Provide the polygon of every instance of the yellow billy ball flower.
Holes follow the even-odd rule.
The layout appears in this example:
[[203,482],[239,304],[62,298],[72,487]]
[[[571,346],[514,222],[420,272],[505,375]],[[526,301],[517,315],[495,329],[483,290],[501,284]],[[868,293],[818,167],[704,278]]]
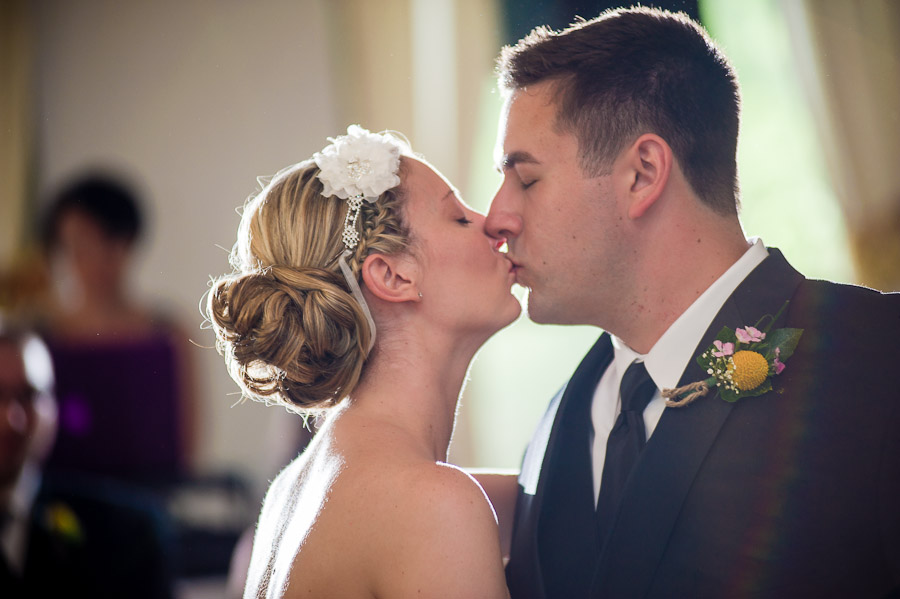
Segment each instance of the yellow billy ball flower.
[[768,376],[769,366],[765,358],[758,352],[746,350],[741,350],[734,354],[730,363],[728,369],[732,376],[732,380],[739,390],[744,391],[749,391],[754,389],[763,383]]
[[49,507],[45,515],[47,526],[54,532],[71,541],[77,541],[81,539],[82,533],[78,518],[72,510],[67,506],[61,503],[55,503]]

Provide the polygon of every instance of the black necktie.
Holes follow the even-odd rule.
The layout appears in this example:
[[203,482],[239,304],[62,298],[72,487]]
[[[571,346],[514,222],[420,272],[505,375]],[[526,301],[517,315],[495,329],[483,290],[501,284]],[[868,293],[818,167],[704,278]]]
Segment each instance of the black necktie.
[[630,364],[623,378],[620,389],[622,408],[609,435],[597,507],[597,517],[599,540],[604,543],[618,511],[626,481],[646,441],[643,412],[657,390],[642,361]]

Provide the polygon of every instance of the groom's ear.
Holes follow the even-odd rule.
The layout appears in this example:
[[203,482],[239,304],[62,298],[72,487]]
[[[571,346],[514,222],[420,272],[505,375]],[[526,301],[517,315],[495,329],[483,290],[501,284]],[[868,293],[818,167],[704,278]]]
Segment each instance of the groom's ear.
[[647,133],[639,137],[626,152],[626,164],[631,174],[630,187],[628,191],[628,217],[633,220],[639,219],[662,195],[668,183],[674,159],[670,146],[658,135]]
[[361,268],[362,277],[367,289],[378,298],[390,302],[400,302],[418,299],[418,291],[414,283],[417,272],[417,265],[411,256],[404,254],[388,255],[373,253],[366,257]]

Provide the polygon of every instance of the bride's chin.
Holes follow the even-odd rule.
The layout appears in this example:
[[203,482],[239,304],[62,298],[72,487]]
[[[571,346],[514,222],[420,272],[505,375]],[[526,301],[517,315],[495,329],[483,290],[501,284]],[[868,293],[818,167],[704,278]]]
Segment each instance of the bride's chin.
[[518,298],[510,292],[508,305],[503,308],[505,308],[504,312],[507,316],[504,323],[501,328],[504,328],[514,323],[519,319],[523,312],[522,306]]
[[482,342],[482,344],[499,332],[517,321],[521,316],[523,312],[522,308],[517,299],[513,296],[513,301],[495,309],[492,313],[495,317],[491,319],[489,326],[485,329],[486,335]]

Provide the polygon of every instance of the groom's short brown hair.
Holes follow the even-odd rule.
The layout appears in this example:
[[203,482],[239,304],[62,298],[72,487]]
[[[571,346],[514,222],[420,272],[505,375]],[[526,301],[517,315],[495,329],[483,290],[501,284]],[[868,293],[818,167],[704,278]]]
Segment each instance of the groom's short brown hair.
[[507,92],[545,81],[554,82],[557,108],[556,129],[574,134],[578,140],[581,166],[588,175],[607,172],[616,156],[639,135],[649,132],[660,135],[671,147],[685,175],[699,199],[720,214],[734,214],[737,210],[738,196],[736,150],[739,125],[740,95],[736,77],[727,59],[701,27],[685,15],[647,8],[608,11],[593,20],[577,22],[559,33],[540,26],[515,45],[502,48],[497,67],[501,87]]

